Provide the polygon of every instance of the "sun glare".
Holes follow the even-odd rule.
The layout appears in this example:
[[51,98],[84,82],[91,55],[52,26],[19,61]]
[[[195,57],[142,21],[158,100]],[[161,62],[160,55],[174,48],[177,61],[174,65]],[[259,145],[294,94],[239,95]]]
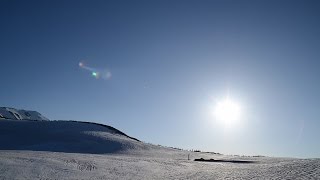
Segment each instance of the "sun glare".
[[218,102],[217,103],[214,109],[214,115],[216,119],[217,120],[221,123],[228,127],[235,125],[240,119],[241,113],[241,109],[239,104],[232,100],[228,98]]

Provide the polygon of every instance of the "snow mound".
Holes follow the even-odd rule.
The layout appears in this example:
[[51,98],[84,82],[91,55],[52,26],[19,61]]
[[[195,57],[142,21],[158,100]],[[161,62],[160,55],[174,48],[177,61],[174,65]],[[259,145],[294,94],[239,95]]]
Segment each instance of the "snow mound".
[[68,121],[39,121],[17,120],[0,120],[0,150],[22,150],[45,151],[59,152],[76,153],[89,153],[94,154],[115,153],[119,153],[132,150],[145,150],[150,149],[151,145],[143,143],[136,139],[126,135],[126,134],[110,126],[90,122]]

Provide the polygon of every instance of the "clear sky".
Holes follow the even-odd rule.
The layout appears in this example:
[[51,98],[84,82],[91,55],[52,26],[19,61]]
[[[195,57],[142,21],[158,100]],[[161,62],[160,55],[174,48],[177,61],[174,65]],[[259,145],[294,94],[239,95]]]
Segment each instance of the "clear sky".
[[[130,135],[146,142],[189,149],[197,149],[232,154],[304,157],[320,157],[320,59],[320,1],[266,0],[239,1],[235,0],[189,0],[134,1],[130,0],[92,1],[58,1],[24,1],[0,0],[0,72],[1,82],[0,105],[38,111],[51,119],[67,119],[98,122],[111,125]],[[241,115],[237,124],[229,128],[220,124],[212,114],[212,108],[227,96],[241,107]],[[100,73],[107,72],[112,76],[107,78],[94,78],[90,70]],[[78,65],[81,61],[86,68]]]

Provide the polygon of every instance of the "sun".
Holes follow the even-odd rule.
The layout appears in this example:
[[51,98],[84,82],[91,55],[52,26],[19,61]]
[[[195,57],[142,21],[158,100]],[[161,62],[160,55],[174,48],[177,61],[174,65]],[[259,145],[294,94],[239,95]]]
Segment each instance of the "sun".
[[217,121],[228,127],[236,125],[239,121],[241,116],[241,108],[239,104],[235,101],[230,99],[229,97],[226,98],[216,103],[216,105],[213,112],[215,117]]

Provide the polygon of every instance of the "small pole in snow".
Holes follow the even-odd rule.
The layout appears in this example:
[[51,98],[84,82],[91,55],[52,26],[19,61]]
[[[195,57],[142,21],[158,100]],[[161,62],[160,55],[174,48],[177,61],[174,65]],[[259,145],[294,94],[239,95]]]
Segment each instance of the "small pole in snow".
[[188,154],[188,160],[190,160],[190,154]]

